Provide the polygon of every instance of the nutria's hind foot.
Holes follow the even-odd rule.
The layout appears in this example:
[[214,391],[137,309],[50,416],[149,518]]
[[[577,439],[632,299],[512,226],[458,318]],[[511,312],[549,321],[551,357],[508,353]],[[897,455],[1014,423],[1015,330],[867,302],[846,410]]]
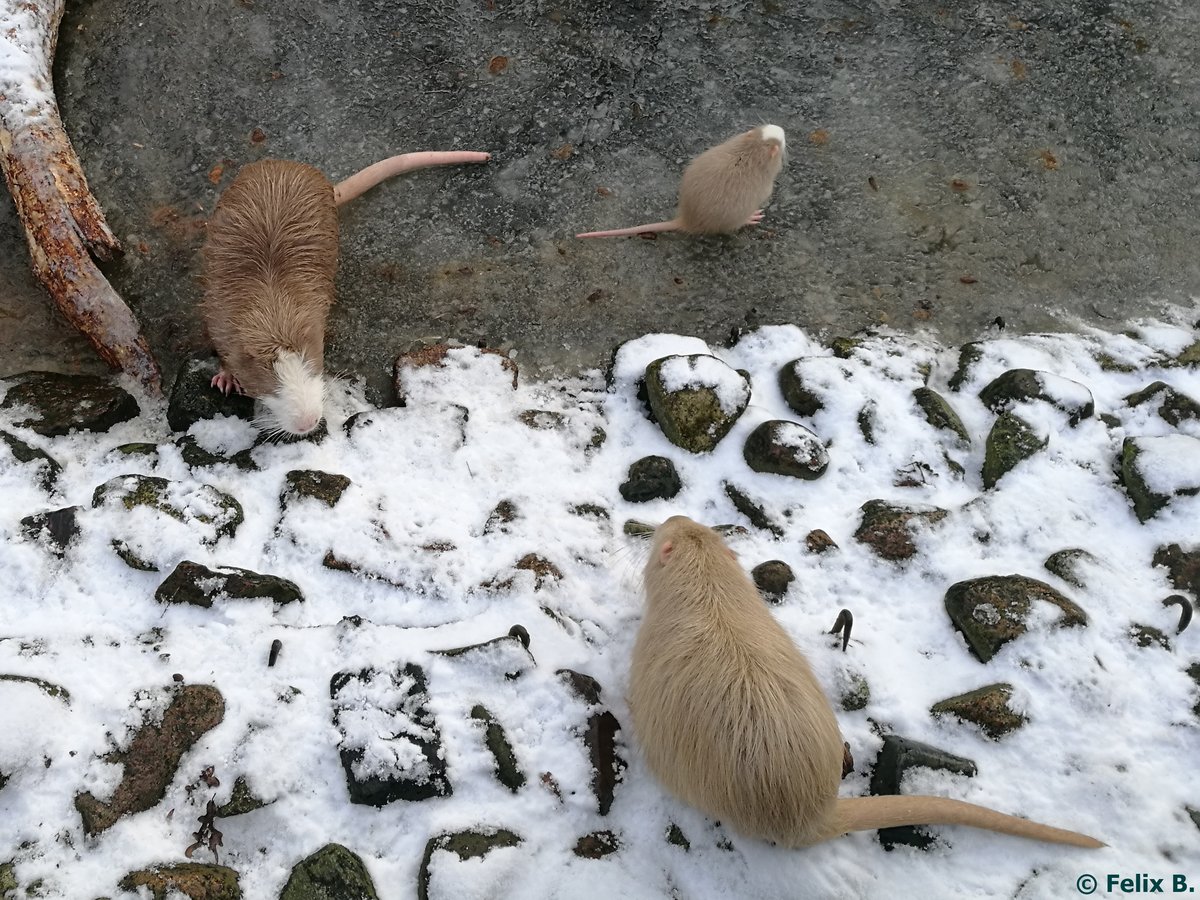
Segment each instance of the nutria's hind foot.
[[239,394],[244,394],[243,389],[236,377],[232,376],[222,367],[215,376],[211,379],[210,386],[222,391],[225,395],[229,395],[230,391],[234,390]]
[[758,225],[764,218],[764,211],[760,209],[750,216],[745,225],[749,226],[752,225]]

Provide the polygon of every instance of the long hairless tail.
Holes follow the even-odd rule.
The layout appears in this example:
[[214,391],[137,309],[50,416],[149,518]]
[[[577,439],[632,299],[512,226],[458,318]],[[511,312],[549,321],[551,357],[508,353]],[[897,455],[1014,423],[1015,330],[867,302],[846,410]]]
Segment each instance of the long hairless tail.
[[941,797],[897,795],[839,799],[830,826],[819,840],[836,837],[849,832],[904,825],[965,825],[1036,840],[1096,849],[1107,845],[1089,836],[1042,824],[955,799]]
[[614,237],[635,235],[646,233],[657,233],[678,230],[680,226],[678,218],[667,221],[616,230],[602,231],[583,233],[574,235],[577,239]]
[[335,188],[335,203],[339,206],[357,197],[386,179],[406,172],[429,167],[478,163],[487,163],[490,159],[490,154],[485,152],[461,151],[421,151],[394,156],[372,164],[337,184]]

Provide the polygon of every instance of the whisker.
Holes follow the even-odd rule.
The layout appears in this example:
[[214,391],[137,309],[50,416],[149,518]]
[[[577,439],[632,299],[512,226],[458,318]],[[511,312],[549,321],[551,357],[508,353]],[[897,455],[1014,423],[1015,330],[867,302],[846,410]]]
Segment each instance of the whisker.
[[614,575],[617,582],[632,593],[639,593],[641,589],[642,573],[649,555],[649,544],[634,544],[626,543],[613,552],[610,564],[610,568]]

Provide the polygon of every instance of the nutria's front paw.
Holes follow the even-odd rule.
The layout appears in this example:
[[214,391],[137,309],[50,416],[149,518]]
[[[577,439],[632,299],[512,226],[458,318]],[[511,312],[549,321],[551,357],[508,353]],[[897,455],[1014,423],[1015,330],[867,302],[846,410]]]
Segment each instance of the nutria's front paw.
[[245,393],[237,379],[229,374],[222,368],[211,380],[211,386],[221,390],[225,395],[229,394],[231,390],[236,390],[239,395]]

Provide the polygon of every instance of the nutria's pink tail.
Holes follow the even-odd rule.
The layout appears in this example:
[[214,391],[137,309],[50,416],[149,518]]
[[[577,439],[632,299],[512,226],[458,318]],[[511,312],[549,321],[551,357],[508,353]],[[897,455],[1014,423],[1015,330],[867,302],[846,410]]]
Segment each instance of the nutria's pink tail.
[[575,234],[576,239],[616,237],[634,235],[646,233],[656,233],[679,230],[680,224],[678,218],[672,220],[623,229]]
[[491,154],[484,152],[462,151],[424,151],[404,154],[388,158],[371,165],[335,185],[335,202],[339,206],[355,198],[386,179],[405,172],[428,167],[488,162]]
[[850,832],[905,825],[939,824],[965,825],[1036,840],[1096,849],[1107,845],[1091,837],[1013,816],[970,803],[944,797],[895,795],[891,796],[874,796],[838,800],[830,828],[819,840],[824,840]]

